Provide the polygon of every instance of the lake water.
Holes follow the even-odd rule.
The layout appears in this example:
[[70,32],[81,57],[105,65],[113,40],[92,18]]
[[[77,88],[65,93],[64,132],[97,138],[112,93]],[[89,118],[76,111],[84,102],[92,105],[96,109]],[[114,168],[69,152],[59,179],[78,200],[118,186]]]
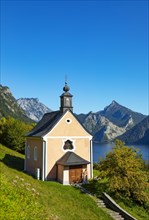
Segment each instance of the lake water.
[[[112,150],[113,144],[101,144],[93,143],[93,160],[94,162],[98,162],[99,160],[99,158],[105,158],[106,154],[110,151]],[[148,162],[149,162],[149,145],[131,145],[129,146],[134,146],[134,147],[139,149],[139,150],[142,154],[143,159]]]

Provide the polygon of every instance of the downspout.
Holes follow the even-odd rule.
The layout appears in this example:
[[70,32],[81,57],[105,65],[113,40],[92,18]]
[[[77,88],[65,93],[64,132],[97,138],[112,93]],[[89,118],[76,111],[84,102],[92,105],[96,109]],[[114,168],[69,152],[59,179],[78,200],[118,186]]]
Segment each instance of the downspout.
[[90,141],[90,162],[91,160],[90,169],[90,173],[92,179],[93,177],[93,151],[92,138]]
[[45,179],[45,142],[43,139],[43,147],[42,151],[43,149],[42,154],[42,181],[46,180]]

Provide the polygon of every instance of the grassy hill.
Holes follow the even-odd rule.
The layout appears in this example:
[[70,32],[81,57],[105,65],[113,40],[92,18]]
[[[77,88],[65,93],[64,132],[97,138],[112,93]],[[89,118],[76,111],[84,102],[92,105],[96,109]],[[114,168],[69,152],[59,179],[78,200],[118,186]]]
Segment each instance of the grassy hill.
[[34,220],[38,219],[49,220],[79,220],[83,219],[92,220],[108,220],[113,219],[101,209],[97,207],[96,203],[93,199],[86,195],[82,193],[77,189],[70,186],[64,186],[58,183],[54,182],[45,182],[39,181],[28,175],[23,172],[24,156],[1,145],[0,146],[0,158],[1,180],[1,199],[0,204],[1,208],[0,219],[3,220],[11,219],[16,220]]

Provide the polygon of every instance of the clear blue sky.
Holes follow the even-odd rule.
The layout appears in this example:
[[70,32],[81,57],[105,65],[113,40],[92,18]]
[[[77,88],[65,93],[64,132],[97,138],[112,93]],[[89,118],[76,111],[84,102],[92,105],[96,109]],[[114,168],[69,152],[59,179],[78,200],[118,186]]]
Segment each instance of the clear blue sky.
[[86,113],[90,111],[96,112],[108,105],[114,100],[123,105],[135,111],[145,114],[149,114],[148,104],[148,79],[148,70],[148,0],[139,0],[99,1],[55,1],[2,1],[1,2],[1,84],[9,87],[16,98],[27,97],[36,97],[47,106],[54,110],[59,109],[59,97],[62,93],[66,73],[68,76],[68,83],[71,89],[70,92],[74,95],[73,100],[74,112],[79,113]]

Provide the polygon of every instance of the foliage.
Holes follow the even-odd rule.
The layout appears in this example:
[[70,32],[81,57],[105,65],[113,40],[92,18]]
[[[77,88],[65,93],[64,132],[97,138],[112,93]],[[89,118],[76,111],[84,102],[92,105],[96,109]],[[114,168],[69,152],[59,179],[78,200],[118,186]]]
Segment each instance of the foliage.
[[105,159],[101,161],[99,165],[100,175],[101,178],[107,178],[108,188],[108,192],[114,194],[117,198],[123,196],[125,196],[125,198],[131,198],[135,201],[148,207],[149,203],[149,198],[147,197],[146,190],[149,186],[148,179],[148,172],[145,171],[145,167],[144,162],[141,156],[137,152],[137,150],[132,147],[131,148],[124,145],[124,143],[116,139],[115,146],[112,151],[107,154]]
[[[138,220],[148,220],[149,218],[149,212],[148,214],[149,209],[147,207],[143,207],[143,206],[138,204],[131,199],[124,196],[119,198],[114,197],[114,195],[112,195],[113,198],[116,202],[119,205],[130,214],[136,218]],[[104,179],[98,179],[94,178],[89,181],[89,184],[84,184],[83,187],[85,188],[93,194],[95,194],[97,197],[102,198],[102,192],[107,191],[108,186],[108,182],[106,178]],[[149,191],[147,192],[146,192],[149,197]],[[96,169],[95,172],[96,174]]]
[[138,220],[148,220],[149,218],[149,212],[148,208],[144,208],[144,207],[137,204],[133,201],[131,200],[133,199],[124,198],[126,197],[122,197],[118,199],[116,199],[116,202],[125,210],[133,216]]
[[[0,145],[1,175],[1,199],[0,206],[1,204],[0,220],[7,220],[11,219],[16,220],[30,220],[40,219],[49,220],[73,220],[80,219],[109,220],[113,219],[109,215],[105,213],[102,209],[98,208],[94,200],[87,195],[80,192],[80,190],[75,188],[71,186],[64,186],[61,184],[54,182],[45,182],[36,180],[30,176],[22,172],[20,172],[23,167],[24,160],[24,156],[12,150]],[[16,161],[15,166],[12,166],[14,156]]]
[[33,125],[29,124],[27,124],[19,120],[9,117],[7,118],[2,118],[0,121],[0,142],[5,145],[17,151],[22,152],[24,151],[25,143],[25,139],[24,135],[30,130],[33,128]]
[[98,178],[99,174],[100,176],[100,171],[96,169],[93,169],[93,176]]

